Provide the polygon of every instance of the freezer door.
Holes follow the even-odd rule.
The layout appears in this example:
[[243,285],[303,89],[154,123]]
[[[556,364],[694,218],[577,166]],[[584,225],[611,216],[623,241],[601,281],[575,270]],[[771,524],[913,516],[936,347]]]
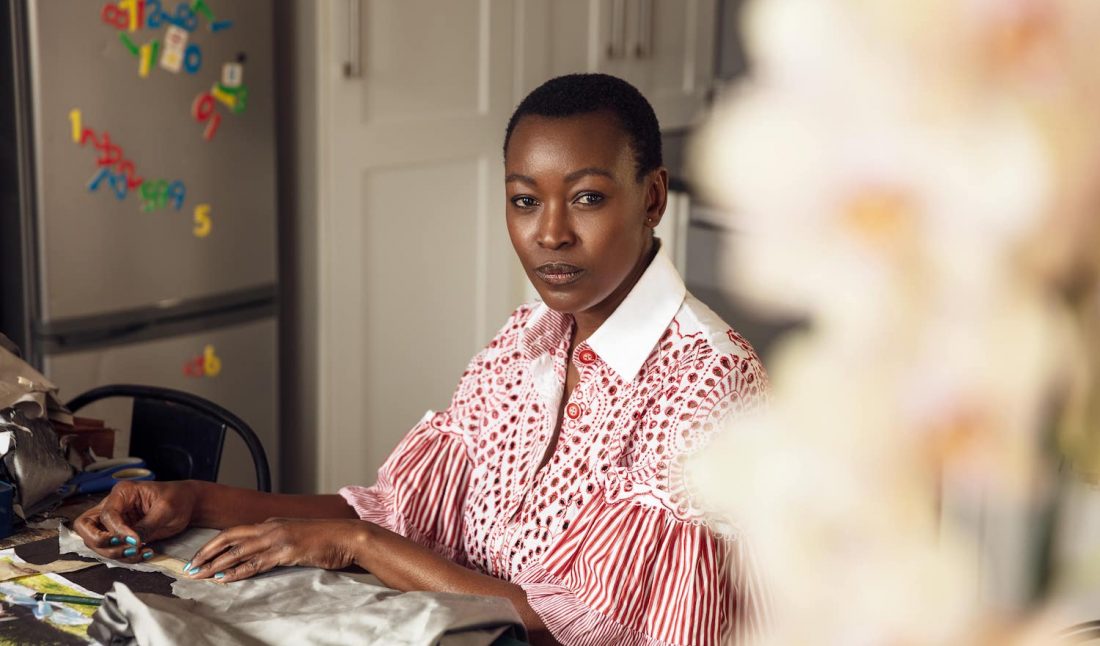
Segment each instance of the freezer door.
[[[275,147],[273,92],[273,10],[270,0],[203,0],[210,16],[191,11],[192,2],[133,2],[145,12],[131,32],[128,11],[117,9],[128,4],[65,0],[31,1],[29,21],[33,92],[38,254],[42,322],[89,317],[274,284],[276,269]],[[173,44],[182,45],[183,59],[169,57]],[[237,101],[243,91],[248,93],[237,112],[226,103]],[[141,187],[131,187],[126,175],[143,179]],[[228,92],[211,93],[225,79]],[[232,66],[223,80],[223,64]]]
[[[264,446],[272,473],[273,487],[277,488],[279,447],[277,422],[276,323],[272,318],[180,336],[83,352],[46,356],[45,373],[60,388],[62,401],[66,401],[91,388],[108,384],[124,383],[166,387],[186,391],[208,399],[235,413],[253,428]],[[245,444],[232,432],[227,434],[218,482],[251,488],[255,488],[255,470]],[[130,403],[126,400],[105,400],[81,410],[80,415],[104,419],[121,433],[116,437],[115,456],[125,455],[129,442]]]

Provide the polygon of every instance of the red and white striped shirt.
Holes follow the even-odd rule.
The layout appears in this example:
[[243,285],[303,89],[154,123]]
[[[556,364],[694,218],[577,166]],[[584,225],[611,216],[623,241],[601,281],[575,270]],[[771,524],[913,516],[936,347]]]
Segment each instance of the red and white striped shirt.
[[[429,414],[405,437],[380,470],[373,487],[345,487],[340,492],[361,517],[410,538],[459,563],[522,586],[531,605],[557,639],[566,644],[718,644],[731,635],[754,631],[763,616],[760,591],[743,537],[731,530],[718,530],[693,503],[684,474],[684,461],[705,446],[722,418],[758,405],[766,398],[766,374],[752,346],[688,293],[668,258],[660,251],[625,300],[599,329],[568,358],[573,318],[538,304],[519,307],[496,337],[471,361],[447,410]],[[580,379],[566,404],[559,437],[552,458],[538,469],[555,427],[569,359],[576,364]]]

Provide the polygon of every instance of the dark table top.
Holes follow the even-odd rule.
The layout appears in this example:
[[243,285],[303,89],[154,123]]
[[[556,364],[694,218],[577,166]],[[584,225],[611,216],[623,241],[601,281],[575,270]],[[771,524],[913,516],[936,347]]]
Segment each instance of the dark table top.
[[[87,569],[65,573],[60,576],[92,592],[106,594],[115,582],[125,583],[132,591],[171,596],[172,578],[164,574],[134,571],[124,568],[109,568],[101,563]],[[17,618],[0,622],[0,644],[54,645],[83,644],[87,643],[76,636],[63,632],[44,622],[37,620],[29,607],[3,603],[3,614]],[[33,564],[47,564],[60,558],[57,529],[24,528],[11,536],[0,540],[0,549],[14,548],[17,556]],[[68,522],[96,502],[95,498],[75,501],[51,513],[50,516]],[[73,554],[65,554],[64,559],[69,560],[96,561]]]

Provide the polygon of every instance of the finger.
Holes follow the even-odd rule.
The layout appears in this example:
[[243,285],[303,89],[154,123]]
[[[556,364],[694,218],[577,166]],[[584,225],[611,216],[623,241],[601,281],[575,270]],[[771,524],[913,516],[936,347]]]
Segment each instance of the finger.
[[[111,540],[115,536],[100,523],[100,510],[98,506],[84,512],[73,522],[73,530],[80,536],[87,546],[92,548],[112,546]],[[121,539],[112,544],[117,546]]]
[[128,544],[104,528],[101,523],[98,514],[89,511],[74,521],[74,530],[84,538],[86,545],[98,554],[111,559],[134,562],[150,559],[152,555],[144,556],[144,552],[152,552],[148,547],[142,550]]
[[277,559],[273,558],[271,552],[269,551],[254,556],[241,562],[237,565],[220,571],[224,575],[221,577],[215,577],[215,581],[221,583],[230,583],[255,576],[271,570],[279,564]]
[[233,550],[235,555],[242,555],[240,545],[245,542],[249,542],[260,533],[257,525],[246,525],[228,529],[221,532],[198,550],[188,565],[190,568],[189,572],[193,574],[197,571],[196,578],[205,578],[213,575],[215,571],[209,569],[210,562],[228,550]]
[[127,512],[135,511],[131,508],[136,505],[136,501],[129,497],[120,495],[116,497],[113,492],[104,502],[100,514],[100,521],[112,535],[118,536],[125,542],[134,547],[139,546],[141,541],[138,532],[129,525],[126,520]]
[[[251,538],[236,544],[231,544],[222,552],[210,560],[195,574],[193,578],[212,578],[217,581],[223,581],[229,572],[236,571],[250,561],[256,562],[251,567],[255,567],[263,555],[270,549],[267,541],[262,538]],[[239,574],[249,572],[249,567],[240,570]],[[247,574],[237,578],[247,578]]]
[[147,546],[136,546],[125,544],[116,549],[118,555],[113,557],[122,562],[129,563],[140,563],[149,560],[155,555],[155,551],[151,548]]
[[87,546],[97,553],[108,558],[116,559],[121,558],[124,550],[124,543],[120,537],[114,535],[104,527],[100,521],[98,510],[93,509],[80,516],[73,524],[74,529],[82,538]]

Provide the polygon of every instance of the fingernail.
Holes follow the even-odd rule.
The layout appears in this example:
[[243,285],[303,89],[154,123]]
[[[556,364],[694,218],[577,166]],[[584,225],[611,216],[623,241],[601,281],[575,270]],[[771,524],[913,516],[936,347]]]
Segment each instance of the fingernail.
[[218,572],[213,576],[217,579],[221,579],[225,576],[223,572]]
[[116,546],[120,544],[121,543],[121,539],[117,536],[113,536],[108,543],[112,546]]
[[142,558],[146,560],[150,559],[153,555],[154,554],[152,550],[147,550],[142,554]]
[[138,540],[134,537],[130,536],[126,536],[125,541],[131,545],[135,546],[138,544]]
[[199,572],[202,569],[198,566],[192,566],[190,562],[184,567],[184,573],[189,575],[193,575]]
[[136,552],[136,548],[134,547],[129,547],[124,550],[123,555],[127,557],[135,556]]

